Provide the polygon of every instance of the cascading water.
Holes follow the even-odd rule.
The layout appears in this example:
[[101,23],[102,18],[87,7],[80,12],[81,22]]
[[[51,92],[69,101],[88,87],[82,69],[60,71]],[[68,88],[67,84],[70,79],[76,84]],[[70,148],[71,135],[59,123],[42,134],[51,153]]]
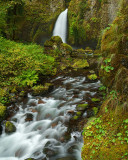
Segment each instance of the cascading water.
[[[18,104],[19,110],[17,114],[11,118],[12,121],[15,125],[17,129],[15,133],[10,134],[6,134],[4,130],[0,138],[0,160],[23,160],[30,157],[36,160],[81,160],[80,156],[81,152],[82,140],[81,132],[76,129],[77,128],[76,123],[73,131],[71,129],[72,123],[69,127],[69,123],[72,116],[68,112],[71,111],[76,112],[76,105],[79,103],[87,103],[86,98],[95,96],[96,90],[99,86],[100,82],[91,83],[86,81],[86,77],[80,76],[73,77],[65,76],[61,76],[51,81],[54,83],[55,89],[48,95],[44,97],[37,96],[35,97],[28,94],[27,101]],[[32,119],[31,120],[26,120],[27,115],[31,115]],[[68,133],[69,128],[71,131]]]
[[55,26],[53,32],[53,36],[60,36],[62,39],[63,43],[66,43],[67,31],[67,17],[68,9],[67,9],[61,13],[58,18],[55,24]]

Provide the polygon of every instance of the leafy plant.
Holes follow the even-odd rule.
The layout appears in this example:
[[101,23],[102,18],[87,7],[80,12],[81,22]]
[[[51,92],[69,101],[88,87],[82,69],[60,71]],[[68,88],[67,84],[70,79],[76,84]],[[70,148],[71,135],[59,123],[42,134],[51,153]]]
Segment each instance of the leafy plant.
[[103,69],[107,72],[111,72],[109,71],[114,70],[114,66],[113,68],[110,63],[111,62],[111,58],[107,58],[104,60],[105,64],[106,65],[101,65],[101,69]]

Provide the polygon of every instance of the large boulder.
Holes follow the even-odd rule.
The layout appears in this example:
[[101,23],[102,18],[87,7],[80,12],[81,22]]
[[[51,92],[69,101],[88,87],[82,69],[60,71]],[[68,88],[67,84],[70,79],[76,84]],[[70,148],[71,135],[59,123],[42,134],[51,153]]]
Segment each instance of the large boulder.
[[9,134],[15,132],[16,131],[16,127],[15,126],[12,122],[8,121],[6,121],[5,126],[5,132]]
[[57,57],[60,53],[59,49],[60,51],[60,45],[63,43],[61,38],[58,36],[53,36],[53,38],[52,36],[50,40],[46,40],[44,44],[44,53],[47,54],[51,55],[56,57],[56,55]]

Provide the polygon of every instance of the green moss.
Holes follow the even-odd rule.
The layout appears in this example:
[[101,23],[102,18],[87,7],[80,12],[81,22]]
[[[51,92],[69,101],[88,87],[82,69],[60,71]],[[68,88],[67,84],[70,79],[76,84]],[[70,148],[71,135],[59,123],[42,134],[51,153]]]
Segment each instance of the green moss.
[[65,43],[63,43],[60,45],[60,49],[63,55],[71,55],[72,53],[72,47],[69,45]]
[[96,98],[92,98],[91,101],[94,102],[100,102],[100,99]]
[[82,59],[75,59],[74,61],[74,65],[73,63],[72,67],[77,69],[80,68],[88,68],[89,66],[88,62],[86,61],[88,60]]
[[47,92],[48,92],[50,86],[52,86],[52,84],[50,83],[45,83],[44,87],[43,85],[39,85],[32,87],[33,93],[34,95],[38,95],[43,94]]
[[94,115],[97,115],[98,112],[98,108],[97,107],[93,107],[92,109],[94,113]]
[[75,115],[79,116],[83,113],[79,111],[75,113],[77,114]]
[[[82,158],[83,160],[90,159],[97,159],[101,160],[103,159],[107,160],[109,156],[109,159],[122,159],[122,158],[126,159],[127,155],[127,146],[128,144],[127,139],[128,141],[127,134],[127,118],[128,114],[127,113],[123,114],[118,112],[119,113],[115,115],[115,111],[112,111],[112,110],[108,113],[102,114],[103,116],[98,117],[89,123],[84,129],[83,136],[84,134],[84,145],[82,149]],[[119,106],[118,110],[120,108]]]
[[8,121],[6,121],[5,128],[5,132],[7,133],[11,133],[16,131],[16,128],[12,122]]
[[3,106],[1,103],[0,106],[0,120],[3,120],[5,116],[7,108],[5,107],[7,106]]
[[76,108],[76,110],[80,111],[84,110],[88,108],[88,104],[78,104]]
[[74,116],[73,119],[76,120],[80,117],[78,116]]
[[87,75],[88,79],[92,80],[96,80],[98,78],[96,74],[90,74],[92,75]]

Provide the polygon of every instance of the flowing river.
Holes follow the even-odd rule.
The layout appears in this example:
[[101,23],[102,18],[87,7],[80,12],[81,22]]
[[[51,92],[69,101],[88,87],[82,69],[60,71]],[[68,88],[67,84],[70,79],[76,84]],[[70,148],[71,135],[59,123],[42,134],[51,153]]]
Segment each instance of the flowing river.
[[[88,81],[86,77],[77,75],[73,76],[72,75],[68,76],[62,76],[62,75],[50,81],[54,84],[54,88],[52,92],[44,96],[33,96],[29,94],[25,101],[15,105],[19,106],[19,110],[10,120],[15,124],[16,128],[16,132],[8,135],[4,131],[0,137],[0,160],[23,160],[27,158],[33,158],[37,160],[81,160],[81,148],[83,143],[82,136],[82,129],[81,132],[78,128],[77,121],[81,120],[72,120],[73,115],[76,111],[76,107],[78,103],[88,103],[88,100],[96,95],[96,91],[100,85],[100,81],[92,82]],[[85,110],[80,119],[86,118],[88,113]]]

